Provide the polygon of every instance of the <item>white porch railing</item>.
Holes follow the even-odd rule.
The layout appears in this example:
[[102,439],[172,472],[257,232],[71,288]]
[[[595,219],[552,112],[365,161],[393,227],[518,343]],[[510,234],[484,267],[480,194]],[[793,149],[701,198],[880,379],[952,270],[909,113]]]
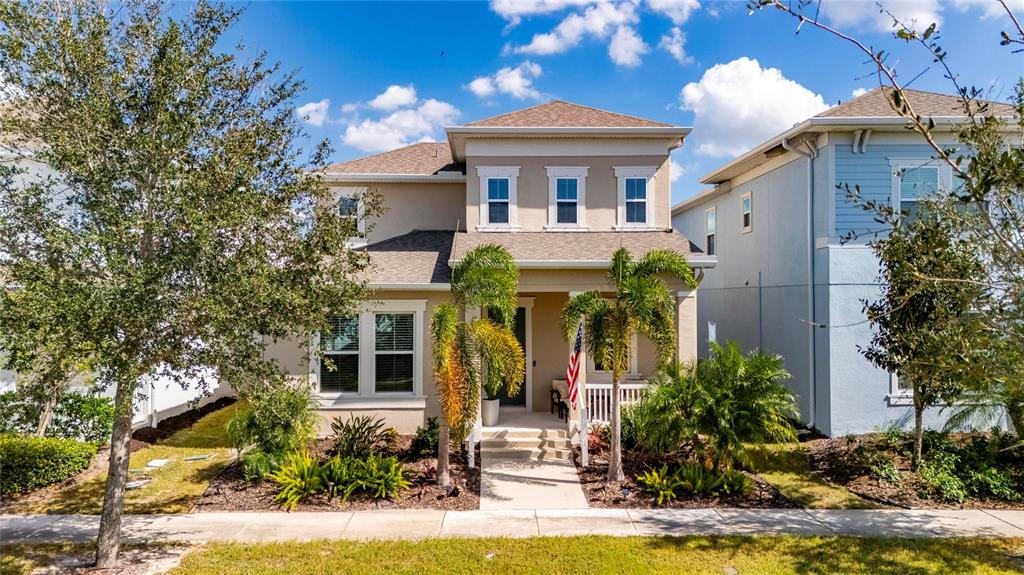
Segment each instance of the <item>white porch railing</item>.
[[[588,419],[591,423],[596,422],[607,424],[611,421],[612,407],[612,383],[591,383],[587,382],[586,387],[586,402]],[[647,386],[646,382],[620,383],[620,402],[623,407],[640,399]]]

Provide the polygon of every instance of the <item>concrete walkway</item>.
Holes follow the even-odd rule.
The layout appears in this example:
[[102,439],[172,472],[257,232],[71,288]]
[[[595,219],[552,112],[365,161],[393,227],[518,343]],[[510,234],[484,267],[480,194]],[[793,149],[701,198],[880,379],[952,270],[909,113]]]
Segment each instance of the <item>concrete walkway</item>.
[[[929,511],[871,510],[709,509],[677,509],[621,510],[614,509],[538,510],[464,511],[407,510],[391,511],[284,513],[204,513],[181,515],[132,515],[124,517],[124,533],[129,542],[190,542],[224,541],[253,542],[326,539],[418,539],[448,537],[505,537],[570,536],[600,534],[620,536],[645,535],[834,535],[929,538],[936,537],[1024,537],[1024,511],[942,510]],[[0,541],[5,545],[23,543],[87,542],[95,538],[100,517],[77,515],[0,515]]]
[[502,407],[498,426],[483,428],[481,439],[481,477],[480,510],[586,509],[588,505],[580,484],[575,464],[570,459],[572,454],[565,422],[547,413],[528,412],[523,408]]

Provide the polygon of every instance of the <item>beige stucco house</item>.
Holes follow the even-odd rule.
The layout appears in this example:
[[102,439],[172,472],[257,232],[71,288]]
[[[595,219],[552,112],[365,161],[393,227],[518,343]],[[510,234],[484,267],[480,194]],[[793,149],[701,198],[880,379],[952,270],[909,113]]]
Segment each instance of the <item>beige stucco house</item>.
[[[516,328],[527,358],[526,382],[520,395],[501,399],[503,407],[549,412],[552,381],[563,377],[570,348],[560,336],[559,314],[571,293],[593,289],[610,289],[604,276],[613,252],[621,246],[638,255],[661,247],[685,253],[696,269],[715,264],[671,226],[669,152],[682,145],[690,129],[559,101],[552,102],[446,129],[447,142],[419,144],[330,166],[326,175],[338,196],[340,209],[357,209],[349,199],[373,189],[382,196],[386,212],[360,229],[373,266],[367,279],[376,294],[357,318],[332,318],[333,333],[320,335],[323,357],[311,359],[306,349],[283,343],[274,344],[269,351],[295,378],[309,378],[325,421],[349,413],[373,413],[406,434],[439,413],[431,367],[429,324],[434,307],[448,299],[450,267],[474,247],[489,242],[507,247],[521,268],[520,299]],[[697,357],[696,293],[673,283],[677,299],[678,354],[683,360]],[[656,367],[653,346],[640,337],[629,378],[639,383]],[[586,379],[595,388],[611,379],[590,361]],[[337,369],[323,369],[324,361],[333,361]]]

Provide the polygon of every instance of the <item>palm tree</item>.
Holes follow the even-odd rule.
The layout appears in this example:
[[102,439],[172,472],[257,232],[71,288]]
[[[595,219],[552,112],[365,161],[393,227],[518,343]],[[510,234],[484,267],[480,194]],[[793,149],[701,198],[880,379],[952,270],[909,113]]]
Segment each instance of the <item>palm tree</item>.
[[[506,389],[509,396],[518,393],[525,371],[524,353],[512,329],[518,304],[518,270],[510,253],[500,245],[484,244],[470,251],[452,270],[451,293],[452,302],[439,305],[435,309],[431,324],[433,344],[433,366],[443,421],[439,430],[438,461],[438,482],[445,487],[450,486],[449,453],[451,442],[461,446],[475,423],[482,379],[486,377],[489,389]],[[468,307],[488,309],[490,318],[462,321]]]
[[608,481],[620,482],[624,479],[621,454],[621,423],[620,386],[623,375],[628,371],[631,354],[631,340],[635,334],[642,334],[655,344],[660,366],[669,363],[675,355],[675,306],[665,276],[680,280],[693,290],[697,284],[690,266],[682,254],[671,250],[653,250],[635,262],[627,250],[620,248],[614,253],[607,277],[615,292],[613,297],[607,298],[599,291],[589,291],[574,296],[566,303],[562,313],[562,331],[567,342],[574,338],[578,322],[583,321],[585,325],[586,347],[594,359],[612,373],[612,434]]

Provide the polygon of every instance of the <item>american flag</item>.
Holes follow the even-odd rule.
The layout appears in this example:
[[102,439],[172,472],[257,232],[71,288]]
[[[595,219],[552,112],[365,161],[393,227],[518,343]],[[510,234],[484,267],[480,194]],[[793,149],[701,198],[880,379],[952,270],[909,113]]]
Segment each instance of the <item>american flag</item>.
[[580,357],[582,344],[583,326],[583,322],[579,321],[578,327],[566,374],[570,404],[575,404],[578,393],[578,384],[580,365]]

